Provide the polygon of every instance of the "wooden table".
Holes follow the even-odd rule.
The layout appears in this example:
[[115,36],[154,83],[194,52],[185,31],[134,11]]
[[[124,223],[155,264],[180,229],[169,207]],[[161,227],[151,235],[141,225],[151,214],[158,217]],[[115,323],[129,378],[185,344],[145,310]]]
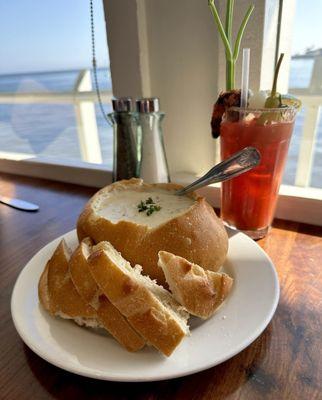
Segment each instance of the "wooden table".
[[0,204],[0,311],[1,315],[0,346],[0,399],[24,400],[49,399],[161,399],[242,399],[307,400],[322,399],[322,298],[321,294],[322,284],[321,276],[322,266],[322,228],[278,220],[268,237],[259,243],[272,259],[278,271],[281,287],[281,297],[277,311],[272,321],[260,337],[242,352],[219,366],[191,376],[163,382],[131,384],[98,381],[71,374],[49,364],[36,355],[21,341],[12,323],[10,312],[10,299],[14,283],[20,271],[31,257],[49,241],[74,228],[78,214],[94,189],[72,185],[10,175],[0,175],[0,194],[18,197],[40,204],[40,211],[36,214],[21,212]]

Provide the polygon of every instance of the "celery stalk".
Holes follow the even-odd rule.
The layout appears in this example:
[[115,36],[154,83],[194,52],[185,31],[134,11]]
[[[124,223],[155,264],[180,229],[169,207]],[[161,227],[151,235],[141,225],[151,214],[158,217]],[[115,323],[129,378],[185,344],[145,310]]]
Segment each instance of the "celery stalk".
[[232,24],[233,18],[234,0],[227,0],[225,27],[224,28],[219,16],[217,9],[215,5],[214,0],[208,0],[208,4],[212,13],[215,22],[225,48],[226,60],[226,89],[227,91],[231,90],[235,88],[235,68],[236,62],[238,58],[240,47],[241,42],[246,26],[251,15],[254,9],[252,4],[247,11],[239,29],[236,40],[234,46],[232,42]]

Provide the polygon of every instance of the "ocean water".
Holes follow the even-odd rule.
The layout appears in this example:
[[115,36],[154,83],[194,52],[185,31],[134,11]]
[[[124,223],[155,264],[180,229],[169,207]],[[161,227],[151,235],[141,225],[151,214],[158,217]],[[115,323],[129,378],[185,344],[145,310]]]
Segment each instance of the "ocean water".
[[[283,177],[283,183],[291,185],[295,184],[296,169],[299,153],[299,148],[303,131],[303,126],[306,113],[305,107],[303,107],[297,116],[288,154],[288,158]],[[291,61],[290,75],[289,80],[289,88],[307,88],[309,85],[314,62],[314,59],[296,59]],[[320,113],[319,117],[317,133],[314,152],[312,169],[310,183],[310,187],[322,188],[322,110],[322,104],[319,109]]]
[[[77,133],[74,106],[70,104],[0,104],[0,151],[21,153],[72,160],[81,160],[81,156]],[[50,72],[0,76],[0,92],[55,92],[72,90],[78,75],[80,71],[63,71],[59,72]],[[107,123],[99,109],[98,105],[95,106],[98,131],[101,145],[103,162],[112,168],[112,128]],[[101,90],[111,90],[111,82],[109,70],[101,68],[98,72],[99,85]],[[112,112],[111,105],[104,104],[105,113]]]
[[[12,152],[74,160],[80,160],[81,156],[78,142],[74,105],[54,104],[0,104],[0,151]],[[61,71],[59,72],[52,72],[6,75],[0,75],[0,92],[32,92],[45,91],[52,92],[72,90],[74,84],[80,71]],[[294,184],[300,143],[306,111],[304,107],[298,115],[290,146],[289,154],[283,180],[287,184]],[[102,153],[103,163],[112,168],[112,130],[103,117],[97,105],[95,105],[97,124]],[[293,60],[291,64],[290,79],[290,87],[297,88],[304,88],[308,86],[313,66],[313,60]],[[310,186],[322,188],[322,118],[320,118],[314,156]],[[111,90],[111,81],[109,69],[100,69],[97,74],[101,90]],[[111,105],[104,104],[105,113],[111,112]]]

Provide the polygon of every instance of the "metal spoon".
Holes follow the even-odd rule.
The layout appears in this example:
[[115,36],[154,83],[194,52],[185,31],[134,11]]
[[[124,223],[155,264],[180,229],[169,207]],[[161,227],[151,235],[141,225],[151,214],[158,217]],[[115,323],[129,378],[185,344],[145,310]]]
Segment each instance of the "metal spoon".
[[27,211],[37,211],[39,210],[39,206],[35,204],[22,200],[14,198],[10,198],[2,196],[0,196],[0,203],[2,203],[9,206],[20,210]]
[[176,195],[183,195],[195,190],[213,183],[222,182],[228,180],[241,174],[248,171],[256,166],[260,163],[261,156],[257,149],[253,147],[247,147],[242,150],[236,153],[222,162],[216,165],[212,168],[203,176],[191,184],[175,192]]

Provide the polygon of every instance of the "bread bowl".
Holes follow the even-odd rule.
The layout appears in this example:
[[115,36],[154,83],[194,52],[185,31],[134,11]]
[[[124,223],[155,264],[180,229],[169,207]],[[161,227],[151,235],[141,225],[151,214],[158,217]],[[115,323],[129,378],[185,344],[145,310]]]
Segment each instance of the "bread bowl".
[[176,300],[185,307],[190,314],[197,316],[203,319],[209,318],[223,302],[229,294],[234,280],[226,274],[222,273],[205,270],[199,266],[190,262],[183,258],[164,251],[160,251],[158,264],[164,273],[171,292]]
[[132,327],[127,320],[111,302],[106,297],[99,288],[90,271],[87,260],[91,252],[93,243],[90,238],[85,238],[75,250],[72,255],[69,264],[69,268],[71,277],[76,289],[85,302],[93,307],[96,311],[98,320],[103,327],[122,345],[129,351],[138,351],[145,345],[145,341]]
[[[102,241],[109,241],[133,266],[137,264],[142,265],[144,273],[164,285],[165,281],[162,269],[157,266],[158,252],[162,250],[178,255],[209,270],[216,271],[220,268],[226,256],[228,248],[228,237],[222,222],[216,215],[213,209],[205,199],[194,194],[183,196],[177,196],[173,193],[182,186],[174,184],[148,184],[139,179],[131,179],[114,183],[100,190],[90,199],[80,216],[77,223],[77,230],[79,241],[88,236],[98,243]],[[140,201],[146,202],[150,197],[161,209],[149,215],[145,212],[139,212]]]
[[92,252],[88,259],[88,264],[92,275],[103,292],[109,300],[128,320],[135,329],[151,344],[165,355],[169,356],[189,332],[189,328],[186,323],[189,315],[182,306],[175,301],[169,292],[162,287],[158,285],[148,277],[141,274],[142,269],[139,265],[133,268],[109,242],[101,242],[94,247]]

